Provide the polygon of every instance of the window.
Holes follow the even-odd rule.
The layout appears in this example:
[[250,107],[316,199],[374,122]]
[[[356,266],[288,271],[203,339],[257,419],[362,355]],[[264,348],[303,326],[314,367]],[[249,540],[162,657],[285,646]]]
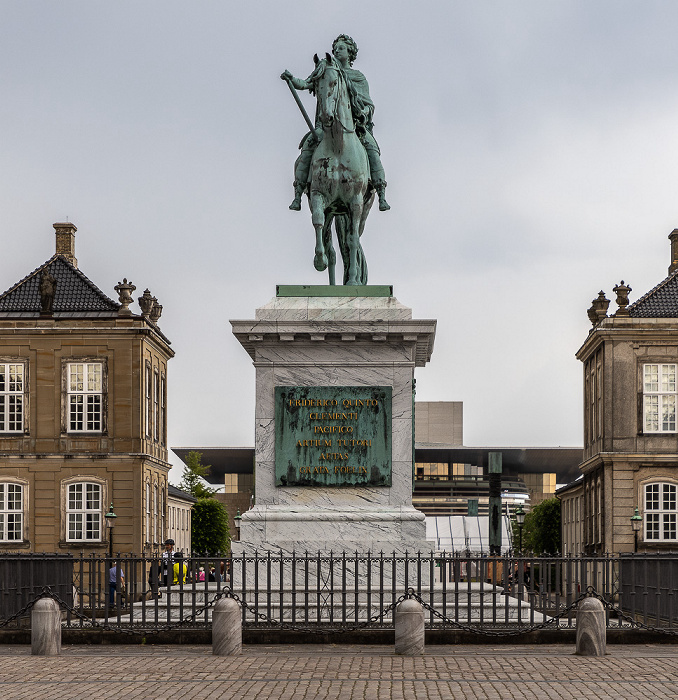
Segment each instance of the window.
[[589,448],[592,443],[602,438],[603,433],[603,350],[602,347],[587,359],[584,365],[584,438],[585,448]]
[[678,393],[676,378],[676,364],[645,364],[643,368],[643,398],[644,432],[676,432],[676,397]]
[[674,541],[678,540],[677,521],[678,510],[677,505],[677,485],[668,483],[653,483],[645,485],[645,539],[653,541]]
[[81,363],[68,363],[67,368],[67,432],[102,432],[103,428],[103,364],[98,362],[83,362]]
[[151,377],[151,369],[150,364],[146,363],[145,370],[145,388],[146,410],[146,424],[145,429],[146,435],[149,439],[152,434],[152,429],[151,425],[152,417],[152,391],[151,386],[152,382]]
[[66,537],[67,541],[101,541],[102,495],[102,487],[99,483],[83,482],[69,484],[67,494],[67,518]]
[[156,483],[153,488],[153,543],[159,543],[158,528],[158,487]]
[[153,393],[153,438],[157,443],[159,440],[159,395],[160,391],[159,382],[159,374],[157,370],[154,372]]
[[166,508],[165,503],[165,494],[164,489],[160,491],[160,533],[159,542],[163,542],[166,536],[166,516],[165,512]]
[[15,362],[0,362],[0,432],[7,433],[23,432],[24,427],[25,399],[26,384],[25,377],[25,367],[23,363]]
[[166,445],[166,377],[162,373],[160,381],[160,441],[162,445]]
[[7,482],[2,482],[0,485],[0,542],[15,542],[23,540],[23,486],[19,484]]
[[146,499],[146,518],[145,516],[146,524],[145,530],[146,534],[146,541],[150,543],[152,541],[150,523],[151,506],[150,483],[146,481],[146,487],[145,491]]

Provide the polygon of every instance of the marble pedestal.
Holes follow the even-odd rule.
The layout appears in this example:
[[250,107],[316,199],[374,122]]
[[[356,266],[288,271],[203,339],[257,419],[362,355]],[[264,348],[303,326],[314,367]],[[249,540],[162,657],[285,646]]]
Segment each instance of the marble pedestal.
[[[240,541],[233,543],[233,555],[264,551],[341,553],[346,552],[376,553],[429,552],[432,545],[425,540],[425,516],[412,506],[413,436],[413,380],[415,367],[423,367],[431,357],[436,327],[435,320],[413,320],[411,309],[398,302],[387,287],[328,287],[290,288],[278,287],[276,298],[257,310],[255,320],[231,321],[233,333],[252,358],[256,371],[255,506],[242,515]],[[392,387],[391,439],[391,486],[312,487],[275,485],[275,387]],[[340,294],[344,296],[323,296],[319,294]]]

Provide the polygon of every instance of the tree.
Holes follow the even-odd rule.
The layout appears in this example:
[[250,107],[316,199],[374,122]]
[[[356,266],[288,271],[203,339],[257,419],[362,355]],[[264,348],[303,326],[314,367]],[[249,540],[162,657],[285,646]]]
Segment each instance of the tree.
[[526,515],[523,532],[523,548],[536,554],[554,554],[561,550],[561,504],[559,498],[550,498],[537,505]]
[[228,516],[226,509],[221,503],[212,497],[198,499],[192,508],[191,523],[191,545],[194,553],[214,555],[228,552],[230,547],[230,536]]
[[202,456],[200,452],[196,451],[190,451],[187,456],[180,486],[185,491],[197,498],[209,498],[215,494],[217,490],[206,485],[205,478],[209,473],[211,466],[207,465],[202,465]]

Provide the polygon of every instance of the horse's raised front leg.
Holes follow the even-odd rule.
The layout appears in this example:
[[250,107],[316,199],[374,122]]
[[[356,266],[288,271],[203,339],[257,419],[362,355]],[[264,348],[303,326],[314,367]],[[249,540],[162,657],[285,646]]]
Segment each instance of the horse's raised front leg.
[[323,241],[323,229],[325,221],[325,206],[324,197],[318,192],[311,191],[310,203],[312,215],[312,221],[315,231],[316,236],[314,266],[317,271],[323,271],[327,268],[328,262]]

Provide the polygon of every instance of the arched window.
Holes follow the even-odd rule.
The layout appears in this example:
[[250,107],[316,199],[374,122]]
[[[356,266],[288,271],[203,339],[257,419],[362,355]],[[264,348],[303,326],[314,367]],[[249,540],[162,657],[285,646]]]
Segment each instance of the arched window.
[[3,480],[0,484],[0,543],[15,543],[24,541],[25,537],[24,529],[25,525],[25,505],[27,493],[27,483],[16,480],[9,481]]
[[167,536],[166,527],[166,515],[165,492],[164,486],[160,491],[160,529],[159,542],[162,543]]
[[100,542],[104,540],[102,531],[103,505],[107,498],[107,485],[106,481],[97,477],[82,476],[62,481],[62,497],[65,504],[65,519],[63,523],[62,535],[65,542]]
[[158,498],[159,500],[158,491],[158,486],[156,482],[153,488],[153,543],[159,543],[158,528],[158,514]]
[[678,506],[677,499],[678,487],[675,483],[659,482],[645,484],[644,491],[645,540],[654,542],[671,541],[678,541]]
[[145,526],[146,542],[150,544],[152,541],[150,524],[151,520],[151,499],[150,482],[146,480],[145,487]]

